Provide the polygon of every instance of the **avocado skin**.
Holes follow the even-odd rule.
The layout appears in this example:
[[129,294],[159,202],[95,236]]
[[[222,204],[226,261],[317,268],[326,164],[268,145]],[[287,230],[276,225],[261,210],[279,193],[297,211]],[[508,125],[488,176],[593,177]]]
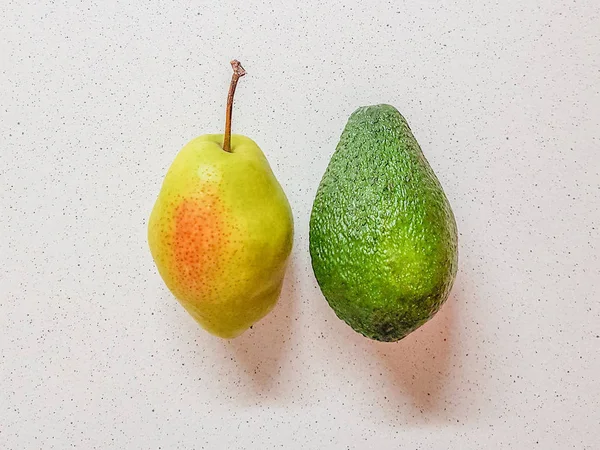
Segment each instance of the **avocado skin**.
[[383,104],[358,108],[350,117],[317,191],[310,219],[309,245],[314,273],[325,297],[337,316],[358,332],[371,339],[388,342],[398,341],[431,319],[448,297],[456,275],[458,260],[456,223],[451,207],[437,178],[424,156],[405,119],[393,106]]

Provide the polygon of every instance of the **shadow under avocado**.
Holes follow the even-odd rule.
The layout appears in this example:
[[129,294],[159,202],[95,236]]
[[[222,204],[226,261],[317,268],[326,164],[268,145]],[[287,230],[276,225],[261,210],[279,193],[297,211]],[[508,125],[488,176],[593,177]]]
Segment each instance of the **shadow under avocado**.
[[354,359],[367,357],[378,367],[377,371],[383,384],[374,389],[376,397],[371,400],[374,408],[380,406],[395,420],[400,420],[407,424],[416,424],[446,422],[457,414],[447,387],[449,382],[454,383],[461,375],[460,344],[457,340],[456,322],[460,305],[458,301],[456,289],[433,318],[398,342],[380,342],[366,338],[343,324],[345,345],[354,355]]
[[278,301],[274,308],[269,314],[238,338],[228,341],[225,344],[238,363],[238,369],[242,372],[241,377],[245,377],[256,393],[270,397],[280,397],[281,391],[284,387],[278,381],[283,365],[282,357],[292,344],[292,336],[291,327],[296,315],[297,293],[294,286],[296,266],[292,255],[286,274],[283,287]]
[[454,340],[457,309],[457,299],[452,294],[436,315],[420,328],[397,343],[380,343],[370,340],[368,344],[373,353],[387,366],[391,379],[387,389],[392,401],[405,404],[408,399],[411,403],[413,408],[426,420],[436,417],[447,417],[452,414],[451,405],[447,403],[444,391],[448,379],[461,363],[455,359],[458,343]]

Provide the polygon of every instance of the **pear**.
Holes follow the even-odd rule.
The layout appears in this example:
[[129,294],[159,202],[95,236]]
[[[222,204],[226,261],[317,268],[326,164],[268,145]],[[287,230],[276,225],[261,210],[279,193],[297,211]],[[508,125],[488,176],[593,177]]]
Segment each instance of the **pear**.
[[293,218],[289,203],[265,156],[257,144],[250,138],[230,133],[233,99],[238,79],[246,73],[238,60],[232,63],[233,73],[227,103],[225,133],[203,135],[192,140],[180,150],[165,177],[148,223],[148,240],[151,253],[159,272],[167,287],[194,319],[207,331],[219,337],[229,339],[238,336],[271,311],[279,297],[293,240]]

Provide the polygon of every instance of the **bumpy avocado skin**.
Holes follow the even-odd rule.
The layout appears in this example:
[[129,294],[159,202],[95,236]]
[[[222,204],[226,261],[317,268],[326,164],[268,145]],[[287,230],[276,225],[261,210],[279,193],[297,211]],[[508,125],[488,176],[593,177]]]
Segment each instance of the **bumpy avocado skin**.
[[374,340],[390,342],[401,339],[433,317],[448,297],[456,275],[458,259],[456,223],[451,207],[437,178],[424,156],[405,119],[393,106],[383,104],[358,108],[350,117],[316,194],[310,221],[310,251],[313,269],[324,296],[337,315],[356,331]]

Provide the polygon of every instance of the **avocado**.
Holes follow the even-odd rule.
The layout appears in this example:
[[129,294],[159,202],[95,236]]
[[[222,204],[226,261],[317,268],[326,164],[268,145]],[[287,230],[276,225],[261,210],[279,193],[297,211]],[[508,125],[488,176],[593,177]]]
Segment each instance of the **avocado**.
[[350,116],[318,189],[311,214],[309,244],[313,270],[323,294],[336,315],[358,332],[371,339],[388,342],[398,341],[431,319],[448,297],[456,275],[458,260],[456,223],[448,199],[403,116],[393,106],[382,104],[359,108]]

